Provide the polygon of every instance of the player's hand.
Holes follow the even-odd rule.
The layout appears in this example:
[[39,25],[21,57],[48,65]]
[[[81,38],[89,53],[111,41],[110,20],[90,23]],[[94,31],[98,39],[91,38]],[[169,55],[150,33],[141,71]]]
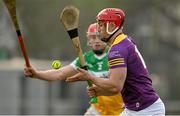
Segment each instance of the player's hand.
[[36,75],[36,70],[34,68],[30,67],[25,67],[24,70],[24,75],[27,77],[35,77]]
[[98,96],[96,94],[96,90],[97,86],[94,85],[90,87],[88,85],[87,90],[87,92],[89,97]]
[[90,87],[87,87],[87,92],[89,97],[97,96],[101,96],[106,95],[106,90],[95,85],[94,85]]
[[66,81],[66,82],[70,82],[83,81],[88,81],[92,79],[93,78],[94,78],[92,74],[91,74],[87,71],[83,69],[79,68],[77,68],[78,73],[73,76],[67,78]]

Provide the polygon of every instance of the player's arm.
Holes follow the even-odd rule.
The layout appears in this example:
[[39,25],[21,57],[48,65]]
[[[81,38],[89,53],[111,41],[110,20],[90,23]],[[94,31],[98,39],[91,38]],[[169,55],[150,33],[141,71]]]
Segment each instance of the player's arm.
[[94,89],[97,92],[93,94],[102,95],[113,95],[119,93],[122,89],[124,85],[125,80],[126,78],[127,68],[123,67],[120,68],[110,69],[110,77],[108,79],[104,78],[98,78],[93,75],[82,69],[78,69],[78,70],[80,72],[75,75],[66,79],[67,82],[86,81],[85,80],[91,81],[98,87],[94,88],[90,88],[89,87],[90,91]]
[[124,84],[126,78],[127,68],[116,68],[114,69],[110,69],[110,77],[108,79],[102,78],[93,78],[91,79],[93,83],[97,86],[101,88],[104,88],[102,89],[98,89],[97,87],[97,95],[113,95],[118,93],[121,92],[122,88],[123,88]]
[[24,72],[25,76],[30,77],[31,77],[43,80],[49,81],[64,80],[68,77],[73,75],[77,73],[76,69],[72,66],[70,65],[66,65],[68,66],[65,66],[61,68],[56,70],[52,69],[53,70],[47,70],[41,71],[37,70],[32,67],[26,67],[24,70]]

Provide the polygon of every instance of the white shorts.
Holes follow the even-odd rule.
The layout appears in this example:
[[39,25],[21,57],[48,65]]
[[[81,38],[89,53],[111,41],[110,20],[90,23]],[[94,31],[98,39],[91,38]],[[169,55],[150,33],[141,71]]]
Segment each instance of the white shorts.
[[88,116],[86,115],[90,116],[89,115],[99,116],[100,114],[96,109],[95,107],[91,106],[90,106],[85,113],[84,116]]
[[164,104],[160,98],[158,100],[148,107],[142,110],[138,111],[136,111],[130,110],[126,108],[124,110],[120,115],[121,116],[165,116],[165,108]]

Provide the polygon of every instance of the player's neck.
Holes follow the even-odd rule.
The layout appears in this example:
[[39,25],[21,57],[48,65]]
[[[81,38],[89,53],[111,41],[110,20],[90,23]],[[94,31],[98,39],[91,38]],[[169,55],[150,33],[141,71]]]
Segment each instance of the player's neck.
[[93,50],[94,54],[98,56],[100,56],[104,54],[105,53],[105,49],[107,48],[104,48],[100,50]]
[[100,60],[101,59],[105,57],[107,55],[106,52],[104,52],[100,55],[94,54],[95,57]]
[[119,29],[110,39],[108,42],[108,45],[111,46],[118,35],[122,34],[122,32],[123,34],[122,29]]

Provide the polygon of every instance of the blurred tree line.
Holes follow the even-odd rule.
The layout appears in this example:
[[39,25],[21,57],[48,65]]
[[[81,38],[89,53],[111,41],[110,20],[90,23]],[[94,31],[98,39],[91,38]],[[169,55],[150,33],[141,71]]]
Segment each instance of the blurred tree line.
[[[59,15],[63,8],[67,5],[71,4],[77,6],[80,10],[80,14],[79,33],[83,49],[83,51],[87,51],[88,49],[86,45],[86,33],[88,25],[96,21],[95,17],[99,11],[107,7],[115,7],[123,9],[126,13],[126,17],[124,27],[124,33],[132,36],[135,40],[144,58],[151,73],[156,74],[160,80],[157,86],[161,86],[162,89],[158,91],[163,93],[163,99],[172,99],[176,100],[180,98],[180,93],[176,93],[180,87],[180,84],[176,83],[180,81],[180,70],[179,72],[180,66],[180,0],[113,0],[17,0],[17,12],[20,25],[23,34],[27,45],[29,56],[32,58],[47,59],[51,59],[72,60],[76,57],[76,54],[71,41],[68,36],[63,27],[59,21]],[[4,16],[8,26],[13,26],[9,19],[8,13],[0,0],[0,21],[1,23]],[[7,38],[5,39],[11,39],[16,45],[15,49],[10,49],[11,53],[17,56],[21,56],[20,49],[19,51],[18,41],[14,41],[16,37],[14,30],[10,31],[13,39]],[[3,33],[0,32],[0,42],[6,38],[2,38]],[[2,25],[0,22],[0,29],[3,30]]]

